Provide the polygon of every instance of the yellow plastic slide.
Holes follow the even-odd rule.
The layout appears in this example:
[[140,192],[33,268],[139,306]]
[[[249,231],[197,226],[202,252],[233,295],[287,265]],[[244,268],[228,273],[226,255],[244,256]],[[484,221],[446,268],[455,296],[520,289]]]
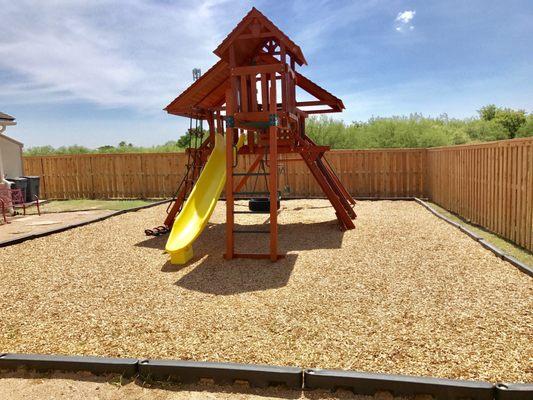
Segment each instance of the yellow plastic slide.
[[[172,229],[165,248],[166,252],[170,254],[172,264],[184,264],[190,260],[193,256],[192,244],[201,233],[207,224],[213,212],[217,202],[225,185],[226,175],[226,159],[225,138],[220,134],[216,134],[215,139],[215,145],[205,166],[182,209],[174,221]],[[239,139],[238,148],[242,145],[245,137],[243,134]]]

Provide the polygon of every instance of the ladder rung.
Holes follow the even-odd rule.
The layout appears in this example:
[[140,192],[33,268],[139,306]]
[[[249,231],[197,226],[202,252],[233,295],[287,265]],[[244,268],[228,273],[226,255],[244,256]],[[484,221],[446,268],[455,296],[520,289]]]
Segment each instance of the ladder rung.
[[264,176],[262,175],[267,176],[270,174],[268,173],[233,173],[233,176]]
[[263,195],[271,193],[267,191],[261,191],[259,192],[235,192],[232,194],[237,195]]
[[233,233],[244,234],[260,234],[258,233],[264,234],[268,234],[271,232],[267,230],[233,230]]
[[234,214],[257,214],[257,212],[249,211],[233,211]]

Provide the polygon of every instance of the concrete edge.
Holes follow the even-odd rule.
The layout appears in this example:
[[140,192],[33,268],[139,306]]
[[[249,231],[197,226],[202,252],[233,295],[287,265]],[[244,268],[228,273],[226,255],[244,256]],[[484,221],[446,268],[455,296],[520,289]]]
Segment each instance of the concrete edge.
[[526,264],[520,261],[508,254],[503,250],[487,241],[483,238],[457,222],[451,220],[434,209],[424,201],[418,198],[412,198],[415,201],[437,217],[445,221],[451,225],[457,228],[481,244],[486,249],[490,251],[498,257],[506,261],[531,277],[533,277],[533,267]]
[[0,241],[0,248],[18,244],[27,241],[57,233],[63,232],[71,229],[102,221],[112,217],[153,207],[173,201],[171,200],[162,200],[149,204],[122,210],[114,211],[107,215],[98,217],[78,223],[71,224],[57,228],[53,228],[42,232],[22,236],[9,240]]

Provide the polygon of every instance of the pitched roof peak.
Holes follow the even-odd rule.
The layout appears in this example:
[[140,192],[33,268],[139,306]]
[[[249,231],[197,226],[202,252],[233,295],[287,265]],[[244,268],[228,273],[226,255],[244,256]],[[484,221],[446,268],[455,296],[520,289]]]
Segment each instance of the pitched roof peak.
[[[240,37],[252,23],[253,19],[257,18],[263,28],[256,29],[254,38],[254,31],[252,28],[252,37],[245,39],[251,42],[248,46],[240,46],[242,52],[248,50],[253,53],[256,46],[267,39],[269,35],[285,46],[287,53],[289,53],[299,65],[307,64],[304,56],[299,46],[297,45],[271,21],[260,11],[254,7],[246,14],[233,30],[229,33],[219,46],[214,51],[215,54],[226,61],[229,59],[228,51],[231,44],[244,41]],[[266,30],[261,34],[260,29]]]

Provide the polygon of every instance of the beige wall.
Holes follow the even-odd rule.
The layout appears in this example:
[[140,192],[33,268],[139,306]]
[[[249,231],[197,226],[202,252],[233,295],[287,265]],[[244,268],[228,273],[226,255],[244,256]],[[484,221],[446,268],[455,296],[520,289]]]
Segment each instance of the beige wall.
[[23,175],[22,156],[22,146],[19,144],[7,139],[4,135],[0,134],[0,145],[1,157],[3,164],[6,177],[17,177]]

